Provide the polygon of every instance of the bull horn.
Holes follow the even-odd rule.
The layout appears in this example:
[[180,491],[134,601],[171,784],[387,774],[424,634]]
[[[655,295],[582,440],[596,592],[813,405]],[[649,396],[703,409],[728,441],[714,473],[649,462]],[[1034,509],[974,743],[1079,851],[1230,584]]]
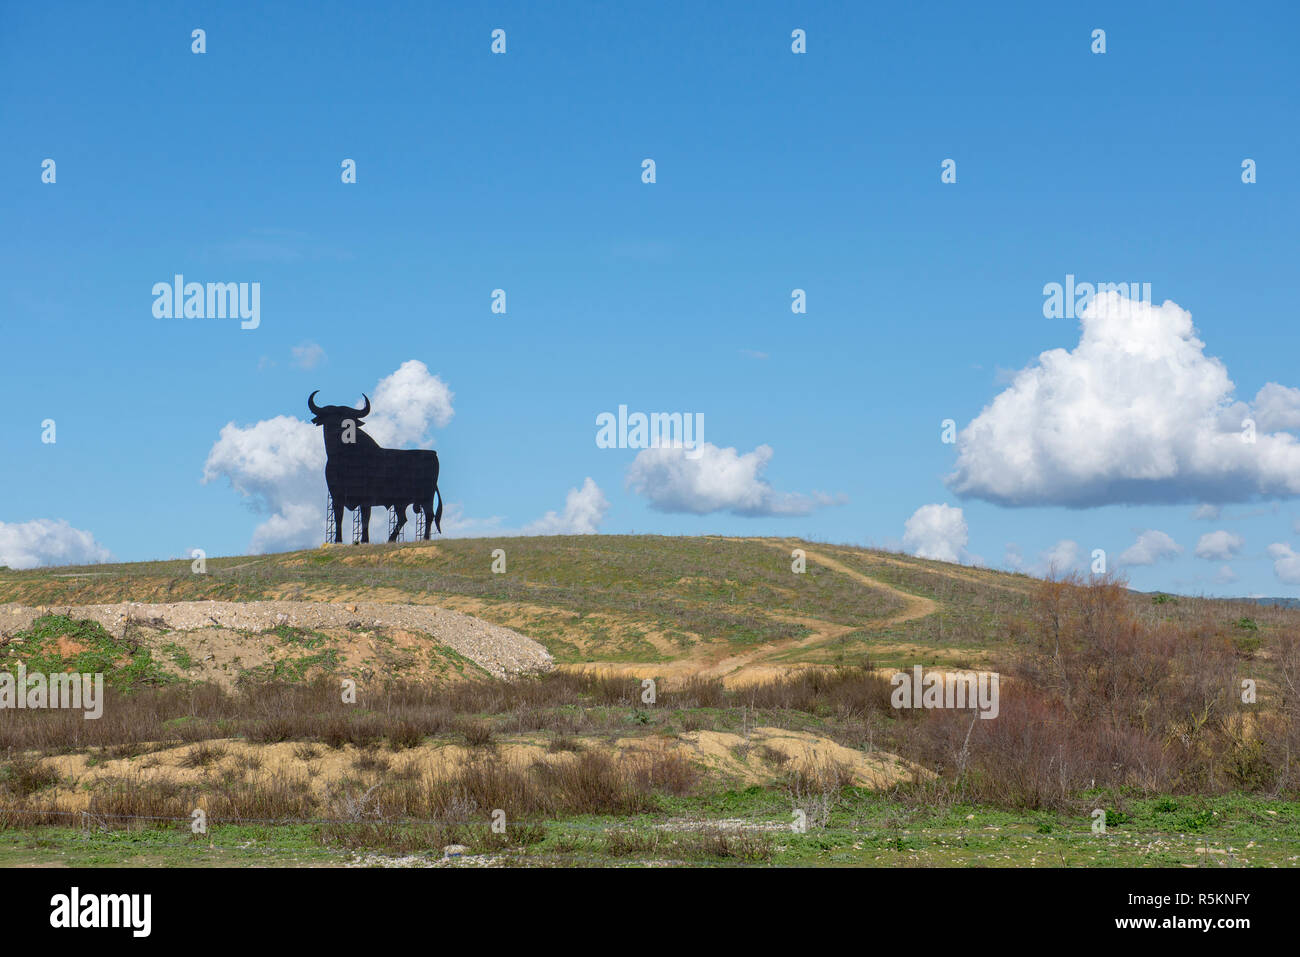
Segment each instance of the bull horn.
[[363,397],[365,400],[365,406],[364,410],[357,410],[357,417],[362,418],[367,417],[371,409],[371,403],[367,396],[363,392]]
[[319,393],[318,389],[309,396],[308,403],[309,410],[315,415],[319,415],[321,411],[319,407],[314,402],[314,396]]

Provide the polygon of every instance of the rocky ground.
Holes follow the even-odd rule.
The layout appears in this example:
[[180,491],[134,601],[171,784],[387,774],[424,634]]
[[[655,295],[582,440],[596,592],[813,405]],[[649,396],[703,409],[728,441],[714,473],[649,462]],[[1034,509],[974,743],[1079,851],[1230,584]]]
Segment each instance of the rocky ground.
[[[34,607],[0,603],[0,641],[8,641],[41,616],[52,613],[96,621],[117,639],[128,634],[160,636],[182,644],[194,652],[199,671],[204,662],[220,662],[221,651],[231,654],[229,647],[239,636],[246,638],[285,627],[345,636],[375,649],[377,636],[390,646],[410,649],[421,644],[443,646],[494,676],[551,670],[554,660],[541,644],[514,631],[458,612],[427,605],[393,604],[370,602],[342,603],[290,601],[221,602],[201,601],[169,603],[130,603]],[[249,658],[267,643],[262,639],[253,647],[240,647],[236,660],[246,666],[256,663]]]

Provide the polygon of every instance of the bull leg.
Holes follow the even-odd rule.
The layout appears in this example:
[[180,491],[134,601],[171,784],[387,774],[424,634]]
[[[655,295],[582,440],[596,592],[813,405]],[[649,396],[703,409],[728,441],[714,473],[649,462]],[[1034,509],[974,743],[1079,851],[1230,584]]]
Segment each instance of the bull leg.
[[425,517],[423,539],[430,540],[430,530],[433,523],[433,499],[431,497],[421,504]]
[[342,544],[342,535],[341,531],[343,519],[344,508],[339,497],[333,497],[334,507],[334,543],[338,544]]
[[362,526],[361,543],[365,544],[369,542],[369,526],[371,515],[371,506],[361,506],[362,522]]
[[398,520],[397,525],[387,541],[395,543],[400,536],[403,528],[407,521],[406,505],[401,505],[396,507]]

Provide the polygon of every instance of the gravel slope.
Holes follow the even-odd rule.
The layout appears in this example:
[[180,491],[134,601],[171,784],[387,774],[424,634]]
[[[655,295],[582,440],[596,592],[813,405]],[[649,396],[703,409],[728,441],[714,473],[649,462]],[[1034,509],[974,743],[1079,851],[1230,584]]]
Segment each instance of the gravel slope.
[[358,627],[399,628],[424,634],[471,660],[495,676],[551,670],[553,659],[541,644],[514,631],[458,612],[427,605],[391,604],[369,602],[339,603],[280,601],[227,602],[203,601],[170,603],[124,603],[97,605],[32,607],[0,603],[0,639],[27,628],[40,615],[54,613],[95,620],[115,636],[122,637],[129,622],[160,625],[179,632],[221,627],[232,631],[265,632],[282,625],[312,629]]

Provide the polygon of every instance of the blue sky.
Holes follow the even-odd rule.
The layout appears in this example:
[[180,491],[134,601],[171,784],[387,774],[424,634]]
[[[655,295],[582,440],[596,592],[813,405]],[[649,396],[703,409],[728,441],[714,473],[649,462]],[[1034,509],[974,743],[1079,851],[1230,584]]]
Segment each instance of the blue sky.
[[[1173,541],[1123,568],[1136,588],[1227,594],[1300,595],[1300,473],[1287,485],[1299,379],[1292,288],[1297,248],[1297,13],[1286,4],[895,5],[752,3],[593,4],[6,4],[0,14],[0,303],[4,304],[5,424],[0,430],[0,545],[54,532],[36,520],[65,521],[120,560],[248,551],[289,487],[227,468],[202,481],[223,426],[254,442],[256,422],[306,415],[305,396],[349,403],[414,359],[453,394],[451,419],[390,430],[397,443],[439,448],[444,495],[464,531],[532,528],[550,510],[606,532],[777,534],[922,550],[1006,568],[1010,544],[1030,568],[1062,541],[1075,541],[1079,563],[1101,547],[1113,565],[1148,531]],[[987,475],[963,491],[951,480],[962,446],[939,441],[944,418],[965,428],[1046,351],[1080,346],[1080,322],[1043,317],[1043,287],[1070,274],[1085,282],[1150,282],[1154,303],[1176,302],[1247,404],[1273,382],[1272,473],[1205,482],[1216,464],[1179,462],[1121,494],[1125,434],[1114,401],[1107,440],[1091,443],[1075,416],[1055,423],[1096,462],[1084,508],[1055,486],[1050,461],[1022,505],[993,502]],[[595,446],[595,415],[618,409],[703,413],[706,441],[739,457],[742,487],[691,500],[715,479]],[[151,286],[178,273],[198,282],[260,282],[261,324],[154,318]],[[1132,405],[1168,424],[1171,455],[1198,446],[1186,395],[1137,385]],[[950,505],[930,529],[905,525],[925,505]],[[807,314],[791,313],[792,289],[807,290]],[[791,53],[792,29],[807,31],[807,54]],[[506,30],[507,53],[490,53],[492,29]],[[339,181],[344,158],[357,161],[357,183]],[[507,290],[506,315],[489,310],[495,288]],[[1242,159],[1256,160],[1258,182],[1241,182]],[[191,53],[192,29],[206,30],[206,53]],[[1106,53],[1091,53],[1093,29],[1106,30]],[[957,161],[957,183],[939,180],[946,158]],[[56,183],[41,182],[43,159],[56,160]],[[645,157],[656,160],[656,183],[640,179]],[[56,421],[57,442],[41,442],[43,420]],[[1220,506],[1217,519],[1194,518],[1198,504]],[[282,480],[302,484],[301,461]]]

